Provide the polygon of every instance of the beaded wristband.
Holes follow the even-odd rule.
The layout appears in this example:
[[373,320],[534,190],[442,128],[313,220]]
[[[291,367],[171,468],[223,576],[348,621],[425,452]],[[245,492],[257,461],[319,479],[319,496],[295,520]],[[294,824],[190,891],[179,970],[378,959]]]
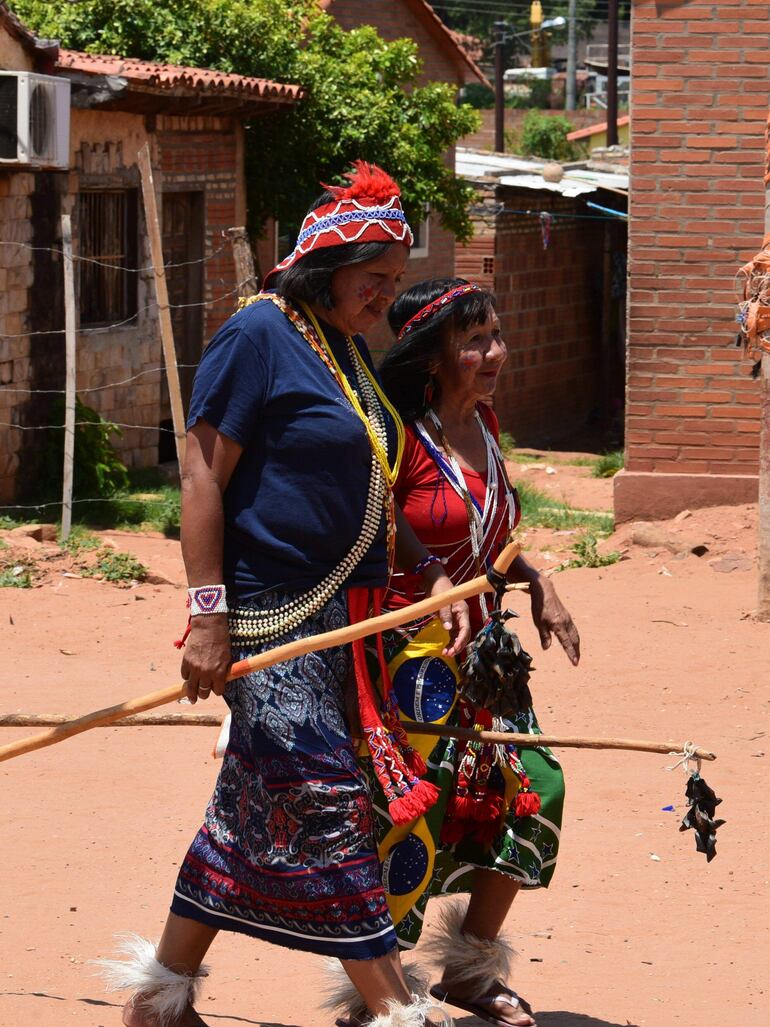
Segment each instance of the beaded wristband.
[[416,576],[422,574],[427,568],[433,564],[442,562],[440,558],[434,554],[430,554],[416,564],[411,573]]
[[225,587],[222,583],[217,585],[205,585],[192,588],[188,588],[188,605],[191,617],[202,615],[209,615],[228,612]]

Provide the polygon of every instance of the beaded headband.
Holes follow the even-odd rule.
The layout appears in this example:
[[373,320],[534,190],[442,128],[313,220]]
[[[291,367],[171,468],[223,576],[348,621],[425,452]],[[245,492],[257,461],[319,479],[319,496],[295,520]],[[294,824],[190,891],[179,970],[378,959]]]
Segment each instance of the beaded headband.
[[414,240],[400,201],[400,189],[393,179],[377,166],[363,161],[355,161],[351,172],[346,174],[350,185],[342,187],[324,186],[333,195],[334,200],[308,213],[303,221],[294,250],[265,276],[264,287],[269,288],[272,276],[284,271],[313,250],[355,242],[399,242],[411,248]]
[[404,324],[397,336],[397,341],[399,341],[421,323],[439,310],[460,297],[476,291],[484,291],[477,285],[470,282],[454,287],[441,295],[423,307],[411,318]]

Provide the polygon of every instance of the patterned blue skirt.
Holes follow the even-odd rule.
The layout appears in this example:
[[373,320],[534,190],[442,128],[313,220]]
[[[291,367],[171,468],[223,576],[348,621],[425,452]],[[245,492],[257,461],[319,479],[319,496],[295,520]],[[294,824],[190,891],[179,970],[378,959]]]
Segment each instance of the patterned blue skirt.
[[[339,647],[309,654],[233,681],[224,695],[232,713],[230,739],[205,819],[187,854],[178,876],[171,911],[219,929],[236,931],[291,948],[344,959],[378,958],[396,947],[396,937],[382,884],[369,791],[356,759],[345,714],[345,694],[352,670],[350,647]],[[232,652],[236,660],[291,640],[345,626],[348,622],[346,597],[339,592],[324,608],[295,631],[265,645]],[[293,596],[274,590],[243,604],[262,608],[280,606]]]

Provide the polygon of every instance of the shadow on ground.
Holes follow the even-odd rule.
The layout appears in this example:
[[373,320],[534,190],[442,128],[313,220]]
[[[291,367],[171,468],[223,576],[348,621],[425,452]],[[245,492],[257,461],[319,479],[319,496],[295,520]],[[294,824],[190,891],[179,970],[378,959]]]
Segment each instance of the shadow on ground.
[[[626,1019],[622,1024],[615,1021],[611,1021],[584,1014],[569,1011],[559,1010],[546,1011],[538,1010],[536,1016],[538,1027],[639,1027]],[[456,1027],[485,1027],[485,1022],[474,1016],[467,1016],[454,1019]]]
[[[241,1016],[219,1013],[208,1012],[204,1010],[199,1010],[208,1022],[220,1022],[224,1025],[229,1023],[253,1025],[253,1027],[300,1027],[296,1024],[270,1022],[246,1018]],[[70,1001],[63,996],[53,995],[42,992],[17,992],[5,991],[0,993],[0,997],[5,996],[39,998],[59,1002]],[[121,1009],[124,1003],[91,998],[82,997],[74,1000],[85,1005]]]

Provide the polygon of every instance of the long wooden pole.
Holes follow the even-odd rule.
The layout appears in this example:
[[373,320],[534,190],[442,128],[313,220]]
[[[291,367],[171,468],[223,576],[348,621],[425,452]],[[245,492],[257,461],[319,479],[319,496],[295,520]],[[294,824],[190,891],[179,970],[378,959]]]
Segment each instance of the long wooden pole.
[[[601,750],[620,750],[677,755],[683,751],[683,746],[673,742],[658,742],[600,737],[541,735],[486,731],[477,732],[471,729],[448,725],[416,724],[410,722],[405,725],[409,734],[431,735],[436,737],[504,744],[513,744],[521,748],[547,747],[552,748],[585,748]],[[97,726],[106,727],[170,726],[193,727],[220,727],[223,719],[222,713],[142,713]],[[71,719],[63,714],[0,714],[0,727],[55,725],[69,723]],[[696,747],[691,753],[698,759],[714,761],[717,755],[708,750]]]
[[[485,574],[436,596],[428,598],[415,604],[339,629],[290,642],[233,664],[228,675],[228,680],[233,680],[247,674],[308,653],[343,645],[375,633],[390,629],[439,611],[443,607],[485,592],[495,591]],[[96,727],[107,726],[127,716],[144,712],[183,698],[185,694],[185,685],[178,684],[71,720],[41,733],[0,747],[0,762],[52,745]],[[500,574],[505,575],[514,559],[519,555],[521,548],[517,543],[509,543],[495,560],[494,567]]]
[[61,214],[61,221],[65,316],[65,413],[64,436],[61,537],[64,542],[69,536],[71,528],[74,472],[75,422],[76,398],[76,310],[72,242],[71,216],[67,214]]
[[168,289],[164,263],[156,196],[149,147],[147,143],[139,150],[138,159],[141,174],[143,199],[156,291],[162,347],[170,400],[173,426],[178,463],[181,471],[185,450],[185,422],[169,302]]
[[[478,741],[496,744],[512,744],[522,748],[554,747],[625,750],[674,755],[682,752],[683,745],[672,742],[657,742],[638,740],[598,737],[540,735],[505,732],[484,731],[478,732],[473,729],[430,724],[414,723],[408,722],[405,726],[409,734],[418,734],[457,739],[465,741]],[[703,760],[712,761],[717,758],[714,753],[704,749],[697,748],[692,750],[692,755]]]

